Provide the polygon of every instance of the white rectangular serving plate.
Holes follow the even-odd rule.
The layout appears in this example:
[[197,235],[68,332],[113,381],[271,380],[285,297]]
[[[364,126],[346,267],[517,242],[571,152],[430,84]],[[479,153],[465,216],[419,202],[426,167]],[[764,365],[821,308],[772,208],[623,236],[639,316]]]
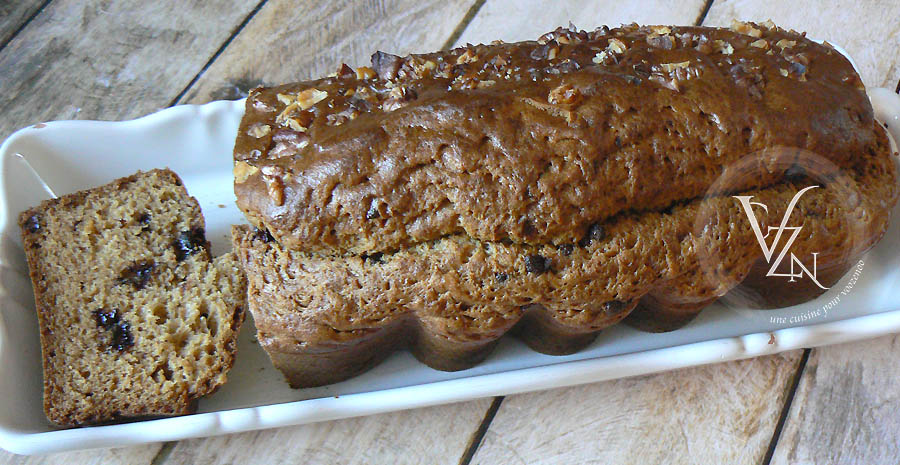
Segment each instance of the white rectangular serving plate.
[[[750,311],[713,305],[686,327],[666,334],[645,333],[621,324],[607,330],[588,348],[570,356],[552,356],[533,352],[515,338],[505,338],[487,361],[469,370],[449,373],[433,370],[419,363],[407,352],[397,352],[375,369],[350,380],[322,388],[291,390],[255,340],[255,329],[249,317],[239,339],[237,361],[222,389],[202,401],[196,415],[62,430],[47,423],[42,408],[42,376],[39,337],[32,292],[16,220],[19,212],[47,198],[97,186],[139,170],[168,167],[177,172],[202,206],[215,255],[229,250],[229,224],[245,222],[235,205],[232,187],[232,146],[243,109],[243,101],[170,108],[136,120],[123,122],[67,121],[38,124],[15,133],[0,148],[0,356],[0,448],[23,454],[116,446],[208,436],[315,422],[594,382],[873,337],[900,330],[900,221],[894,220],[882,241],[864,257],[857,281],[851,282],[853,271],[819,299],[794,307],[771,311]],[[900,136],[900,97],[883,88],[870,91],[879,120],[888,122],[895,138]],[[785,317],[791,324],[773,323],[772,316]]]

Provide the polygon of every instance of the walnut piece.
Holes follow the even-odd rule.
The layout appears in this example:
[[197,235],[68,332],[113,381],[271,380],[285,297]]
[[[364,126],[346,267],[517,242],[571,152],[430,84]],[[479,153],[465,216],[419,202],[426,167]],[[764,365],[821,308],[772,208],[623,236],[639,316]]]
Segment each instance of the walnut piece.
[[256,123],[251,126],[247,129],[247,134],[253,137],[258,139],[263,137],[270,133],[271,129],[270,125],[260,123]]
[[683,61],[685,62],[669,63],[665,63],[659,64],[660,68],[667,72],[673,72],[679,69],[689,68],[690,61]]
[[734,50],[733,46],[729,42],[722,40],[714,40],[713,42],[714,50],[719,53],[726,54],[724,55],[729,55],[733,54]]
[[478,61],[478,57],[472,49],[466,49],[466,51],[457,58],[456,63],[459,64],[464,64],[473,62]]
[[238,184],[244,183],[247,178],[259,171],[260,169],[243,161],[239,161],[235,163],[233,168],[234,182]]
[[574,105],[580,102],[582,98],[582,95],[580,91],[569,84],[563,84],[551,90],[548,95],[548,103],[555,105],[561,104],[564,105]]
[[263,181],[265,182],[267,189],[267,194],[276,206],[282,206],[284,203],[284,186],[282,176],[285,174],[283,168],[276,166],[265,166],[261,168]]
[[748,35],[755,38],[759,38],[762,36],[762,32],[754,27],[750,23],[733,20],[731,24],[730,29],[736,32],[741,34]]
[[607,52],[605,51],[600,51],[592,58],[592,62],[596,64],[603,64],[608,57],[609,56]]
[[374,70],[370,67],[365,66],[361,66],[356,69],[356,75],[357,79],[362,80],[367,80],[375,78],[376,74]]
[[620,40],[616,38],[610,39],[608,44],[607,49],[613,53],[620,54],[625,52],[627,48],[625,44]]
[[768,49],[769,45],[767,41],[763,39],[759,39],[749,44],[750,46],[762,49]]
[[328,93],[314,88],[310,88],[300,92],[297,96],[297,102],[302,111],[311,107],[317,103],[328,97]]
[[794,47],[796,45],[796,41],[785,39],[780,39],[776,44],[776,46],[782,49]]

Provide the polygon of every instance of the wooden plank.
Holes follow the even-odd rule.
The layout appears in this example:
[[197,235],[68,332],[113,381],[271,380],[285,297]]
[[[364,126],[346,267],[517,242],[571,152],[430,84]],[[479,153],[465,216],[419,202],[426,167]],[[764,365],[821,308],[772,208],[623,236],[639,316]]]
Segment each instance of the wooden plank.
[[781,27],[807,32],[810,37],[829,41],[846,49],[860,68],[863,81],[867,86],[892,87],[900,75],[900,30],[897,19],[900,15],[900,2],[888,0],[860,1],[849,0],[809,2],[786,2],[779,0],[716,0],[712,5],[705,21],[706,25],[728,26],[733,18],[751,21],[763,21],[769,18]]
[[113,449],[103,449],[31,456],[15,455],[0,449],[0,463],[7,465],[43,465],[66,464],[93,465],[132,465],[151,464],[161,448],[161,443]]
[[0,0],[0,44],[6,44],[13,35],[31,16],[35,14],[44,2],[44,0]]
[[799,464],[818,463],[841,464],[866,464],[897,463],[900,456],[900,416],[900,385],[896,382],[897,362],[900,357],[900,336],[894,335],[866,341],[815,349],[810,357],[791,406],[789,414],[773,457],[772,464]]
[[567,26],[571,20],[580,29],[591,30],[602,25],[616,26],[622,23],[637,22],[641,24],[694,24],[704,7],[704,0],[688,0],[678,3],[661,0],[635,2],[631,1],[609,1],[587,2],[570,0],[549,2],[538,0],[493,0],[485,3],[457,41],[456,46],[468,43],[489,43],[497,38],[506,41],[534,40],[542,34],[561,26]]
[[508,397],[502,403],[473,460],[472,464],[517,463],[567,464],[578,463],[629,464],[671,463],[724,464],[759,464],[767,449],[802,352],[793,351],[783,354],[570,388]]
[[239,0],[214,0],[199,2],[172,0],[148,2],[137,0],[110,2],[103,0],[54,1],[0,52],[0,114],[4,115],[0,125],[0,140],[5,139],[13,130],[42,121],[60,119],[127,119],[143,115],[165,106],[186,86],[254,6],[250,3]]
[[328,463],[353,464],[392,463],[417,464],[457,463],[490,404],[490,398],[464,403],[293,427],[196,440],[183,441],[178,443],[165,463],[166,465],[203,463],[208,465],[238,463]]
[[291,0],[270,0],[247,25],[188,93],[182,102],[201,103],[218,99],[235,99],[245,96],[248,89],[263,83],[276,84],[321,77],[335,71],[342,61],[353,66],[368,65],[373,51],[380,50],[400,55],[417,52],[428,52],[440,49],[476,0],[382,0],[363,2],[306,0],[299,2]]

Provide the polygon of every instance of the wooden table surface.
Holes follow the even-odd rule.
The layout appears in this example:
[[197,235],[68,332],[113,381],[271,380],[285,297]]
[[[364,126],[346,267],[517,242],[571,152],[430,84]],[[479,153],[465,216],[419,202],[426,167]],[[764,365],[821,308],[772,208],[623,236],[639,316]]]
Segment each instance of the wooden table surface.
[[[776,23],[843,46],[855,58],[867,86],[896,88],[900,73],[900,3],[896,0],[835,1],[693,0],[516,1],[506,0],[207,0],[0,0],[0,141],[19,128],[42,121],[65,119],[121,120],[141,116],[172,105],[241,97],[252,86],[323,76],[340,64],[363,65],[375,49],[396,53],[425,52],[467,43],[532,39],[570,20],[583,29],[622,23],[728,25],[733,18]],[[324,423],[177,442],[29,457],[0,452],[0,463],[181,464],[244,463],[563,463],[696,463],[700,464],[823,463],[873,464],[900,463],[900,383],[896,383],[900,338],[890,337],[588,385]]]

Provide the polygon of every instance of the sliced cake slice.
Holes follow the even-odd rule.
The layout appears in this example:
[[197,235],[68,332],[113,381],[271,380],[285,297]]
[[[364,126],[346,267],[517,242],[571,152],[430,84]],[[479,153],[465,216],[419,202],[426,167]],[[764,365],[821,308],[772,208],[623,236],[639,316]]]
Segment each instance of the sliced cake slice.
[[198,202],[188,194],[179,177],[170,170],[152,170],[116,180],[110,184],[47,201],[19,215],[23,241],[33,285],[41,338],[44,378],[44,408],[48,419],[58,425],[79,425],[134,417],[187,414],[194,410],[197,399],[214,391],[226,381],[226,373],[233,366],[238,332],[244,317],[245,281],[240,266],[230,253],[212,260],[204,231],[204,221]]

